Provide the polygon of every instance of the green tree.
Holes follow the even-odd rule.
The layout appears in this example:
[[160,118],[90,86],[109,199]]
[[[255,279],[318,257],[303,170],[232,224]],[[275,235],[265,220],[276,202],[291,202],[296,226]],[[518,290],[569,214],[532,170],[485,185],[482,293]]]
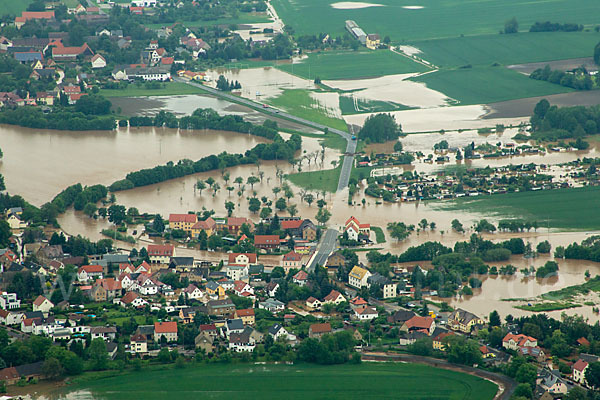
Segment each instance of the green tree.
[[108,365],[108,355],[107,351],[106,344],[102,338],[93,339],[88,350],[88,356],[92,364],[92,369],[97,370],[103,370],[107,369]]
[[269,218],[269,217],[272,213],[272,209],[269,207],[265,207],[261,209],[260,216],[261,219],[265,219]]
[[595,389],[600,389],[600,362],[594,362],[590,363],[585,373],[585,378],[589,386]]
[[514,17],[507,21],[506,22],[504,28],[504,33],[507,34],[514,34],[518,32],[519,26],[518,22],[516,18],[517,17]]
[[288,213],[293,217],[297,214],[297,206],[294,204],[289,204],[287,208]]
[[600,65],[600,41],[595,47],[593,56],[594,58],[594,62],[598,65]]
[[206,188],[206,184],[204,181],[200,180],[198,180],[194,186],[194,189],[199,191],[200,196],[202,194],[202,190]]
[[365,121],[364,125],[358,133],[358,137],[363,140],[368,140],[371,142],[381,143],[392,140],[396,140],[402,132],[402,129],[400,125],[396,123],[394,116],[388,113],[382,113],[369,116]]
[[97,210],[97,206],[93,203],[88,203],[84,206],[83,211],[83,213],[91,218],[92,217],[93,217]]
[[249,205],[248,209],[254,214],[256,214],[260,209],[261,204],[259,199],[255,198],[250,198],[248,203]]
[[522,383],[516,386],[513,396],[518,397],[520,397],[528,399],[532,399],[533,397],[532,387],[528,384],[526,383]]
[[285,199],[284,197],[280,198],[276,201],[275,206],[279,211],[284,211],[287,207],[287,203]]
[[331,216],[331,212],[325,208],[320,208],[317,213],[315,217],[318,222],[322,225],[325,225],[330,218]]
[[501,324],[501,320],[499,314],[496,310],[494,310],[490,313],[489,318],[489,325],[492,327],[499,327]]
[[225,207],[228,213],[228,216],[231,216],[235,208],[235,204],[233,202],[229,201],[225,202]]
[[108,215],[109,221],[114,223],[115,225],[119,225],[125,220],[126,216],[126,210],[125,206],[113,204],[108,209]]

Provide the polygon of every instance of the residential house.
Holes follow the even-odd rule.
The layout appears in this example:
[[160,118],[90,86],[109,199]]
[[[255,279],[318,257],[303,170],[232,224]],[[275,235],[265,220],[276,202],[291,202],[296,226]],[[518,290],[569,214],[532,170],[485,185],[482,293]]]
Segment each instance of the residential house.
[[388,282],[383,285],[382,289],[383,293],[383,298],[386,299],[393,298],[397,297],[397,284],[392,282]]
[[456,330],[465,333],[470,333],[473,327],[477,325],[483,325],[485,322],[479,317],[474,314],[469,312],[462,309],[457,309],[452,312],[448,318],[447,323],[450,329]]
[[198,221],[196,214],[170,214],[169,219],[169,228],[173,230],[182,230],[190,235],[192,232],[192,228]]
[[210,333],[204,332],[200,332],[195,338],[195,348],[203,350],[205,354],[211,354],[214,350],[214,337],[209,334]]
[[302,287],[306,285],[308,281],[308,273],[303,270],[299,270],[293,277],[293,282]]
[[250,231],[254,231],[254,223],[249,219],[241,217],[228,217],[226,221],[225,228],[228,232],[238,236],[243,225],[245,224],[249,227]]
[[273,337],[274,341],[276,341],[280,339],[282,339],[289,342],[295,342],[296,340],[296,336],[292,334],[291,334],[280,324],[276,323],[268,329],[268,334]]
[[244,279],[248,280],[248,275],[249,267],[247,266],[231,264],[228,264],[226,268],[226,273],[227,277],[234,281],[242,280]]
[[244,266],[248,266],[251,264],[256,264],[257,260],[257,255],[253,253],[228,253],[228,264],[231,265]]
[[378,48],[380,44],[380,36],[377,34],[369,34],[366,36],[366,40],[365,44],[367,48],[374,50]]
[[116,301],[116,303],[120,304],[125,307],[130,306],[137,308],[142,307],[149,303],[141,297],[136,293],[131,291],[132,292],[127,292],[122,298]]
[[11,229],[15,230],[16,229],[23,229],[27,227],[28,223],[24,221],[21,220],[20,217],[15,214],[11,214],[6,220],[6,221]]
[[284,310],[285,308],[285,304],[278,300],[269,298],[264,301],[259,303],[259,309],[264,309],[269,311],[273,313],[276,313]]
[[122,297],[122,288],[121,283],[113,278],[106,278],[104,279],[98,279],[92,286],[91,294],[93,299],[97,302],[111,300],[117,297]]
[[99,265],[86,265],[78,268],[78,280],[81,282],[87,282],[99,278],[101,279],[103,275],[103,267]]
[[130,337],[130,349],[131,353],[136,354],[144,354],[148,352],[147,345],[148,340],[147,339],[145,335],[139,334],[135,334]]
[[236,280],[238,281],[234,281],[234,286],[233,290],[236,295],[239,296],[246,297],[250,297],[254,298],[254,288],[244,281]]
[[325,334],[329,334],[332,333],[332,329],[330,324],[328,321],[327,323],[323,323],[311,324],[309,327],[309,333],[308,331],[309,338],[319,338]]
[[254,309],[250,308],[251,309],[246,309],[236,310],[234,314],[236,318],[237,318],[241,319],[244,325],[247,326],[251,326],[255,324],[255,314]]
[[302,268],[302,255],[297,253],[293,250],[287,253],[282,256],[282,266],[285,272],[288,273],[290,269],[298,269]]
[[407,332],[412,332],[416,331],[424,333],[428,336],[432,334],[435,329],[436,325],[435,320],[431,317],[424,317],[415,315],[415,316],[405,322],[400,329],[400,331]]
[[114,341],[117,335],[117,331],[116,327],[112,326],[94,326],[90,328],[91,339],[101,338],[106,341]]
[[255,235],[254,240],[254,246],[259,249],[266,250],[278,249],[281,245],[281,241],[278,235]]
[[55,15],[54,11],[23,11],[20,17],[15,17],[15,25],[17,29],[20,29],[27,21],[32,20],[41,20],[52,21],[55,19]]
[[90,47],[85,43],[81,46],[76,46],[66,47],[62,45],[62,42],[53,42],[54,46],[52,49],[52,57],[56,62],[65,61],[74,61],[80,58],[92,57],[94,54]]
[[210,300],[207,304],[207,314],[214,316],[221,316],[230,315],[235,311],[235,306],[231,300],[228,297],[227,299],[217,300]]
[[[566,395],[569,389],[564,379],[562,379],[560,371],[556,370],[551,370],[543,369],[536,380],[536,384],[540,386],[542,389],[551,394],[558,395]],[[551,396],[552,400],[554,398]]]
[[361,321],[366,320],[370,320],[374,319],[378,317],[378,312],[372,307],[370,307],[366,307],[355,308],[354,311],[354,318],[357,320]]
[[49,312],[54,306],[54,304],[49,300],[45,297],[41,295],[40,295],[34,300],[33,305],[33,311],[41,311],[46,316]]
[[215,324],[203,324],[199,326],[199,330],[201,334],[202,333],[204,332],[211,336],[211,337],[216,338],[218,335],[218,330]]
[[345,223],[344,228],[344,232],[348,232],[348,237],[350,240],[354,240],[358,241],[362,235],[368,239],[370,235],[370,224],[361,224],[355,217],[351,216]]
[[236,334],[240,333],[244,331],[245,327],[242,320],[242,319],[237,318],[239,319],[228,319],[225,324],[225,335],[228,339],[229,338],[231,334],[236,333]]
[[151,263],[158,264],[169,264],[170,259],[175,256],[175,249],[173,245],[149,245],[147,250],[149,258]]
[[444,331],[433,338],[432,346],[434,350],[445,351],[446,344],[444,339],[447,337],[454,335],[454,333],[452,332]]
[[275,297],[276,294],[279,287],[280,286],[278,282],[271,280],[267,285],[265,288],[265,291],[268,296],[272,298]]
[[366,269],[355,265],[351,271],[348,278],[349,280],[349,285],[359,289],[363,287],[368,286],[368,279],[372,274]]
[[312,296],[310,296],[306,301],[306,305],[309,309],[313,310],[317,310],[320,309],[322,304],[320,300]]
[[213,281],[209,281],[205,286],[206,291],[208,295],[214,298],[223,299],[225,296],[225,289],[219,284]]
[[169,264],[169,268],[174,269],[178,272],[188,272],[194,268],[194,257],[172,257]]
[[572,380],[577,383],[583,386],[587,386],[587,382],[586,379],[585,374],[589,366],[588,362],[581,359],[578,359],[572,367]]
[[256,343],[252,335],[252,329],[248,328],[241,333],[234,333],[230,335],[228,348],[232,351],[239,352],[253,352]]
[[95,54],[91,59],[91,65],[93,69],[97,69],[106,67],[107,63],[105,59],[102,55],[98,54]]
[[178,335],[177,323],[173,321],[171,322],[154,322],[154,337],[156,342],[160,342],[162,337],[166,337],[165,338],[167,342],[176,342]]
[[205,220],[201,220],[196,222],[191,228],[191,235],[193,238],[197,238],[202,230],[205,232],[207,237],[210,237],[215,231],[216,226],[216,222],[211,216]]
[[512,350],[517,351],[521,348],[526,347],[537,347],[538,345],[537,339],[533,338],[533,337],[521,334],[516,335],[511,333],[509,333],[503,338],[502,345],[504,348]]
[[388,317],[388,323],[393,324],[398,324],[402,325],[402,324],[416,315],[414,312],[406,310],[398,310],[393,314],[389,316]]
[[332,304],[337,305],[346,301],[345,297],[338,291],[336,290],[332,290],[323,300],[323,304]]
[[196,286],[193,284],[189,284],[188,287],[182,290],[182,294],[188,298],[188,299],[199,300],[203,297],[204,293]]

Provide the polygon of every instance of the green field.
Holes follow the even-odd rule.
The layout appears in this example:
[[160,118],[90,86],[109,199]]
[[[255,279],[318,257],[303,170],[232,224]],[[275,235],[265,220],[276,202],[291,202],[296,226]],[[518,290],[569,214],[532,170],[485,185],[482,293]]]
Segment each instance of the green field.
[[311,190],[321,191],[323,190],[334,193],[337,189],[341,168],[341,163],[334,169],[328,169],[317,171],[301,172],[287,175],[287,179],[297,186]]
[[389,112],[394,111],[399,111],[411,109],[411,107],[387,101],[376,101],[359,98],[355,98],[349,95],[339,95],[339,105],[342,115],[349,115],[363,113]]
[[346,123],[341,119],[329,115],[329,111],[318,102],[317,100],[310,96],[310,91],[302,89],[285,89],[282,94],[274,98],[270,98],[264,101],[275,107],[280,108],[296,116],[334,128],[347,131]]
[[542,33],[521,33],[513,35],[499,35],[499,34],[418,41],[411,44],[423,51],[419,56],[428,61],[440,67],[449,66],[460,66],[468,64],[477,65],[490,65],[494,63],[499,63],[505,65],[548,61],[592,56],[591,50],[600,40],[600,34],[593,32],[547,32]]
[[492,195],[475,199],[460,199],[449,202],[439,202],[433,203],[435,208],[447,210],[459,210],[478,213],[487,217],[496,216],[500,218],[522,218],[539,221],[540,226],[546,226],[546,222],[553,228],[568,230],[597,230],[600,226],[600,187],[586,187],[584,188],[565,189]]
[[22,11],[24,11],[33,0],[0,0],[0,15],[4,15],[8,14],[13,15],[20,15]]
[[428,71],[428,68],[403,56],[387,50],[372,51],[363,48],[357,51],[333,51],[308,54],[308,58],[299,63],[291,64],[284,64],[276,67],[282,70],[312,80],[318,77],[323,80],[344,79],[353,79],[375,77],[386,75]]
[[97,379],[71,387],[69,391],[90,390],[95,398],[126,399],[163,399],[166,395],[175,399],[286,399],[362,399],[388,398],[417,400],[421,399],[450,400],[486,400],[494,398],[498,386],[490,382],[470,375],[414,364],[369,363],[371,364],[326,366],[306,365],[248,365],[241,364],[219,365],[203,365],[181,369],[164,369],[156,371],[145,371],[114,377]]
[[[527,30],[536,21],[570,22],[592,26],[600,22],[600,8],[595,1],[585,0],[498,0],[476,1],[452,0],[428,0],[424,2],[416,2],[408,0],[384,0],[373,2],[384,6],[358,9],[334,9],[331,5],[339,0],[273,0],[272,4],[283,21],[294,29],[297,35],[327,33],[333,37],[345,34],[345,20],[354,20],[367,33],[379,33],[383,39],[388,34],[394,43],[423,39],[458,37],[462,34],[467,35],[497,34],[504,26],[504,22],[516,15],[521,30]],[[403,6],[412,6],[417,4],[425,8],[419,9],[404,9]]]
[[113,89],[103,89],[98,93],[106,97],[132,97],[155,96],[183,95],[188,94],[205,94],[206,92],[200,89],[185,83],[177,82],[166,82],[164,88],[156,89],[146,89],[144,86],[138,87],[134,84],[130,84],[125,90]]
[[[265,23],[273,21],[267,16],[266,13],[239,13],[238,18],[233,18],[229,17],[225,18],[221,18],[214,20],[207,20],[185,21],[181,22],[188,28],[200,27],[222,25],[226,26],[233,25],[261,23]],[[148,24],[147,26],[154,29],[162,27],[169,24],[162,23],[164,24]]]
[[458,100],[461,105],[478,104],[484,104],[515,99],[569,92],[574,90],[562,86],[543,81],[537,81],[515,71],[502,67],[475,67],[471,68],[441,70],[409,79],[425,83],[429,88],[439,91],[452,98]]

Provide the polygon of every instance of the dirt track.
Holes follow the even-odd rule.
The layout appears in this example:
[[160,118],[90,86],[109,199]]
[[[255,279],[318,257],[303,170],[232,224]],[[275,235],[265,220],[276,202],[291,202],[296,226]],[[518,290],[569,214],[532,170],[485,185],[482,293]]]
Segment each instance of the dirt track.
[[470,367],[448,363],[447,361],[438,359],[431,358],[412,355],[385,353],[380,353],[368,352],[362,354],[362,361],[389,361],[406,362],[429,365],[429,366],[470,374],[493,382],[498,385],[499,390],[493,400],[508,400],[512,395],[516,387],[516,383],[511,378],[498,374]]

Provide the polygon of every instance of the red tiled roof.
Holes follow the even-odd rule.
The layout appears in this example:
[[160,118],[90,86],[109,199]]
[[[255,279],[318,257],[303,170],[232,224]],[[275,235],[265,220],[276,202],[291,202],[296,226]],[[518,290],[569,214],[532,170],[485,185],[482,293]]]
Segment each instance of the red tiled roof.
[[333,301],[337,299],[341,294],[339,291],[333,290],[323,299],[326,301]]
[[155,333],[168,333],[177,332],[177,323],[173,321],[171,322],[155,322],[154,325]]
[[280,222],[280,226],[282,230],[293,229],[297,229],[302,225],[303,221],[304,220],[289,220],[285,221]]
[[573,370],[577,370],[577,371],[581,372],[588,366],[588,362],[585,361],[581,359],[579,359],[573,366]]
[[299,270],[293,277],[294,279],[304,281],[302,280],[307,280],[309,274],[302,270]]
[[299,254],[294,251],[290,251],[290,252],[284,255],[283,258],[284,261],[299,261],[302,259],[302,255]]
[[279,245],[280,243],[280,239],[278,235],[255,235],[254,245]]
[[247,256],[250,263],[256,263],[257,259],[257,255],[254,253],[229,253],[228,256],[228,262],[231,264],[236,262],[236,258],[240,255],[245,255]]
[[34,300],[33,304],[37,306],[39,306],[41,305],[48,299],[41,295],[40,295]]
[[196,223],[197,221],[197,215],[195,214],[170,214],[169,218],[169,222],[172,223],[178,223],[182,222],[189,223]]
[[412,328],[425,329],[429,330],[433,322],[433,318],[429,317],[415,316],[405,322],[406,326],[410,329]]
[[312,333],[327,333],[332,331],[332,329],[330,323],[316,323],[318,324],[314,324],[310,325],[310,329]]
[[244,309],[240,310],[236,310],[236,315],[239,317],[243,317],[254,316],[255,314],[254,309]]
[[172,256],[174,252],[174,246],[172,245],[149,245],[147,251],[149,256]]
[[21,18],[25,20],[34,19],[51,19],[55,18],[55,14],[54,11],[23,11],[21,15]]
[[133,292],[128,292],[121,298],[121,302],[125,304],[129,304],[132,303],[135,299],[139,297],[137,293]]
[[84,271],[87,273],[102,273],[103,271],[103,267],[99,265],[87,265],[79,268],[79,273],[83,272]]

